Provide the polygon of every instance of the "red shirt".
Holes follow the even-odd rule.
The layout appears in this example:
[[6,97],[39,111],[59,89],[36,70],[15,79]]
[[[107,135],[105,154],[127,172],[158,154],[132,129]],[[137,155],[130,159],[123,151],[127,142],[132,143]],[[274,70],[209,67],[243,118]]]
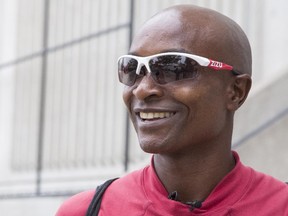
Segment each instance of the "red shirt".
[[[284,183],[277,180],[269,176],[258,172],[242,164],[239,159],[238,155],[234,151],[234,156],[236,161],[236,165],[232,171],[220,182],[202,204],[201,208],[196,208],[191,211],[189,206],[180,202],[168,199],[168,193],[157,176],[152,165],[143,168],[113,182],[104,194],[99,215],[104,216],[185,216],[199,215],[204,216],[235,216],[249,216],[253,215],[262,216],[288,216],[288,186]],[[91,201],[95,191],[91,190],[76,195],[66,201],[57,212],[56,216],[85,216],[88,207]]]

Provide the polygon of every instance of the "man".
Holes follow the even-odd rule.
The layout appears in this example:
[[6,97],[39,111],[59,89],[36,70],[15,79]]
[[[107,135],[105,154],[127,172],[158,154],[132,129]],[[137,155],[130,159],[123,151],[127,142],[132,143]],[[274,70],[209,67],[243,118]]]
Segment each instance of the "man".
[[[235,112],[245,101],[251,86],[251,52],[249,43],[245,34],[235,22],[225,16],[211,10],[189,5],[179,5],[167,9],[159,13],[146,22],[136,35],[130,49],[130,55],[119,57],[119,79],[125,86],[123,94],[123,98],[137,133],[141,148],[146,152],[153,154],[151,165],[132,173],[113,182],[108,188],[104,194],[99,215],[116,216],[139,215],[152,216],[182,215],[227,215],[252,216],[271,215],[288,216],[288,187],[283,183],[267,175],[257,172],[241,163],[236,152],[231,151],[231,141],[233,126],[233,117]],[[74,196],[63,204],[57,215],[85,215],[95,191],[89,191]]]

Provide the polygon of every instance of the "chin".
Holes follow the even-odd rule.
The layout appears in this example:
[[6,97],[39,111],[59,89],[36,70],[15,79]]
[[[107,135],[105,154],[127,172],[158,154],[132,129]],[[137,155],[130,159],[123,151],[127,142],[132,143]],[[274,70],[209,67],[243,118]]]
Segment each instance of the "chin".
[[142,145],[140,144],[141,149],[146,153],[153,154],[158,154],[159,152],[159,150],[155,147],[154,147],[147,145]]
[[139,141],[141,149],[145,152],[151,154],[157,154],[162,152],[163,150],[163,143],[162,145],[158,142],[152,142],[146,143],[148,142]]
[[144,140],[139,140],[139,143],[142,150],[147,153],[152,154],[161,154],[166,153],[172,150],[173,152],[173,146],[169,145],[169,142],[168,142],[164,140],[152,140],[154,141],[148,140],[150,141]]

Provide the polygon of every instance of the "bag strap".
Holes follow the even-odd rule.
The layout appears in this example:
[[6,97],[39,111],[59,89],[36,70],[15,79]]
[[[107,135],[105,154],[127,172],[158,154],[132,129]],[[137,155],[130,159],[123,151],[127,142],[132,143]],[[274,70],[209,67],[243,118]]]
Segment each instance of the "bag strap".
[[113,181],[114,181],[119,178],[113,178],[115,179],[110,179],[105,182],[97,187],[93,198],[89,206],[87,211],[86,216],[94,216],[98,215],[98,213],[100,209],[102,198],[103,195],[105,191]]

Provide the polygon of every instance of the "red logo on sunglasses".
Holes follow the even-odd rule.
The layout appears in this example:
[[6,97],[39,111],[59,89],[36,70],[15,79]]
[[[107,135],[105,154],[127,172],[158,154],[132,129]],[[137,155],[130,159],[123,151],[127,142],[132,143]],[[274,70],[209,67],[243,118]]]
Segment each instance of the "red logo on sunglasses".
[[210,67],[217,68],[222,68],[223,67],[223,63],[215,61],[211,61],[210,66]]
[[215,70],[233,70],[233,67],[224,63],[212,60],[209,59],[210,63],[209,63],[208,67],[213,68]]

